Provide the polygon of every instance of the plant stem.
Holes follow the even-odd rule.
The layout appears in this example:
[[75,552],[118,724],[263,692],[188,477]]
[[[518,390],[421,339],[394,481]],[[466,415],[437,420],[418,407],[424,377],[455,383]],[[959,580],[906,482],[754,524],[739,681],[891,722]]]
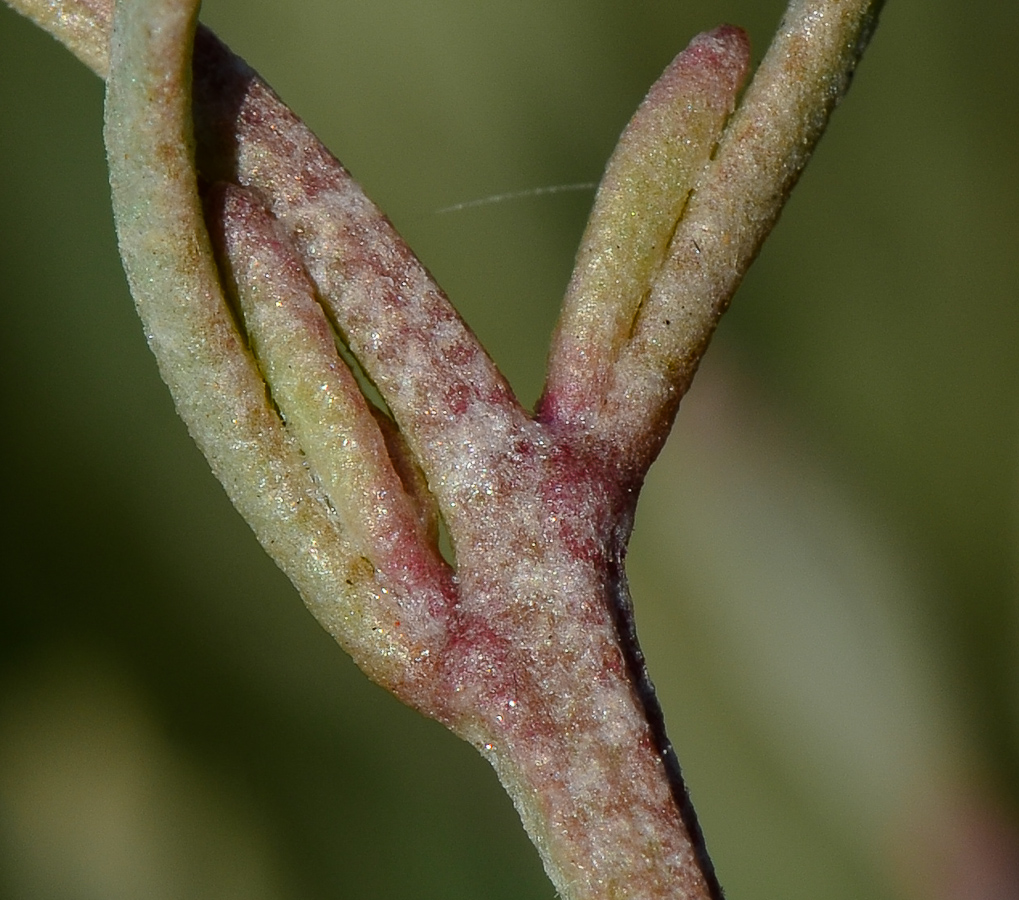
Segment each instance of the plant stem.
[[[332,155],[251,69],[197,23],[198,0],[117,0],[112,12],[105,0],[12,0],[107,78],[106,135],[116,222],[125,269],[153,351],[182,417],[232,499],[321,622],[372,678],[474,744],[498,771],[560,894],[567,900],[717,900],[721,895],[637,641],[623,564],[639,490],[716,325],[845,90],[875,21],[878,3],[861,0],[794,0],[764,63],[730,121],[750,57],[746,36],[729,25],[696,38],[653,88],[625,132],[597,198],[553,346],[545,391],[535,416],[524,410],[476,338],[391,225]],[[350,358],[382,396],[378,408],[361,393]],[[434,524],[441,514],[455,559],[441,558]]]

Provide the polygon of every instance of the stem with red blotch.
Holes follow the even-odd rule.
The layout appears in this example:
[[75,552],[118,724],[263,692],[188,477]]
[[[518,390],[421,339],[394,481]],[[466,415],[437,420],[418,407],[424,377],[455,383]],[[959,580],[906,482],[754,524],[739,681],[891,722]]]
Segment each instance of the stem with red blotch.
[[[258,77],[204,29],[195,44],[194,87],[198,169],[192,159],[190,58],[196,2],[122,0],[116,6],[107,56],[108,0],[9,0],[70,44],[100,74],[109,66],[106,131],[117,225],[126,269],[149,339],[180,412],[237,506],[320,620],[372,677],[478,746],[499,772],[560,893],[570,900],[703,900],[720,896],[635,637],[622,563],[640,483],[662,442],[707,341],[846,86],[880,4],[863,0],[794,0],[771,50],[733,119],[726,125],[747,68],[748,45],[741,31],[728,26],[696,38],[655,85],[624,134],[596,201],[550,357],[548,383],[535,418],[526,414],[477,340],[386,219],[340,165]],[[387,410],[372,408],[344,356],[352,357],[381,394]],[[433,523],[441,513],[456,553],[453,567],[442,560]],[[206,188],[206,213],[220,254],[217,266],[203,220],[198,171]]]
[[[200,36],[197,52],[200,160],[207,177],[232,177],[258,196],[275,215],[275,232],[290,237],[339,333],[380,389],[425,471],[448,526],[456,553],[457,587],[444,645],[419,667],[440,666],[431,697],[414,696],[415,706],[446,722],[490,759],[510,792],[556,886],[568,897],[707,897],[719,893],[635,641],[621,564],[636,496],[627,485],[614,454],[594,454],[563,428],[533,421],[517,406],[488,359],[410,254],[392,246],[391,226],[362,196],[345,171],[248,71],[207,36]],[[233,271],[249,268],[258,251],[242,244],[227,251]],[[292,400],[275,388],[272,393],[287,422],[302,418],[287,411]],[[257,355],[259,340],[241,289],[241,304]],[[673,107],[685,108],[690,94],[664,89]],[[731,28],[728,34],[745,66],[745,39]],[[323,448],[307,451],[313,468]],[[338,360],[328,345],[319,355]],[[405,285],[402,294],[393,295],[393,282]],[[276,298],[270,308],[295,301]],[[409,401],[400,392],[421,391]],[[716,130],[725,118],[714,112]]]

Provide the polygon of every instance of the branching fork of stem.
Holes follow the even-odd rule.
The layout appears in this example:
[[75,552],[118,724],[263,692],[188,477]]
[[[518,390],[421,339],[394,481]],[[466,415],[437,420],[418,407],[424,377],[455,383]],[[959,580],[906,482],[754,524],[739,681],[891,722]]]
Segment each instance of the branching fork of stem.
[[[116,222],[125,269],[151,346],[184,421],[233,501],[321,622],[373,679],[472,742],[494,764],[561,895],[569,900],[721,897],[637,643],[622,563],[640,485],[666,437],[707,342],[847,86],[877,18],[877,0],[794,0],[738,108],[750,58],[746,35],[730,25],[699,36],[670,65],[630,122],[605,170],[550,352],[546,388],[533,415],[522,407],[481,345],[385,218],[336,160],[254,72],[197,23],[198,0],[6,0],[61,40],[107,82],[106,135]],[[455,558],[447,561],[439,550],[439,520],[447,528]],[[385,402],[376,406],[360,389],[359,378],[369,380]]]

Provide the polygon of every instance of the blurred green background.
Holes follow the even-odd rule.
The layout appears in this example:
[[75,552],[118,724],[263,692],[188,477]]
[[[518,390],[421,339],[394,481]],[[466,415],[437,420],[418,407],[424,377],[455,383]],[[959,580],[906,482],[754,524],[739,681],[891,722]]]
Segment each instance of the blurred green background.
[[[869,53],[787,210],[726,318],[647,489],[629,562],[639,629],[721,880],[731,899],[992,897],[981,876],[1009,883],[1019,796],[1017,570],[1019,379],[1017,79],[1019,9],[993,1],[890,0]],[[0,9],[0,271],[3,277],[3,587],[0,599],[0,895],[12,898],[494,898],[549,898],[554,894],[493,775],[471,749],[372,687],[318,627],[235,514],[178,421],[143,341],[116,255],[101,141],[102,84],[63,48],[5,7]],[[439,213],[450,205],[518,190],[597,180],[619,132],[653,80],[695,32],[728,20],[749,28],[758,60],[784,7],[769,0],[560,0],[556,2],[209,0],[202,18],[254,65],[350,168],[436,275],[528,404],[539,393],[544,353],[592,194],[564,192]]]

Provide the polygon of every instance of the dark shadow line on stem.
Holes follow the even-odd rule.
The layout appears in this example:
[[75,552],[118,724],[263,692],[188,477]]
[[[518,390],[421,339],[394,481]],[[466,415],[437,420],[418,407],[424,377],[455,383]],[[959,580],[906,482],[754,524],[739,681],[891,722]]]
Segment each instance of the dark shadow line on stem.
[[699,868],[705,880],[711,900],[726,900],[707,849],[706,842],[683,776],[677,754],[666,732],[664,714],[648,672],[645,658],[638,641],[632,603],[624,570],[625,540],[618,540],[610,561],[610,581],[611,613],[615,630],[633,688],[644,711],[655,748],[663,762],[671,793],[690,838]]

